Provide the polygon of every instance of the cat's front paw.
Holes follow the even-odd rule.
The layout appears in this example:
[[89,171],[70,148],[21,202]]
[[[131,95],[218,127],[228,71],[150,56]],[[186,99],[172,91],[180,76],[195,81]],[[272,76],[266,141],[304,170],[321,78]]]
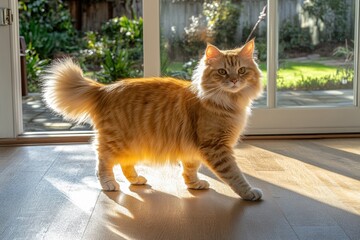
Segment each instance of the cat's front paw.
[[134,177],[128,178],[128,181],[133,185],[142,185],[146,184],[147,180],[145,177],[141,176],[136,176],[138,177]]
[[100,183],[101,185],[103,190],[106,191],[119,191],[120,187],[118,183],[117,184],[116,180],[112,180],[102,181],[100,179]]
[[207,181],[203,180],[201,180],[191,183],[186,183],[188,188],[191,189],[200,190],[204,189],[208,189],[209,187],[209,183]]
[[251,189],[246,192],[246,193],[241,195],[241,197],[245,200],[253,201],[257,201],[261,199],[263,195],[262,191],[260,190],[262,189],[255,188],[251,188]]

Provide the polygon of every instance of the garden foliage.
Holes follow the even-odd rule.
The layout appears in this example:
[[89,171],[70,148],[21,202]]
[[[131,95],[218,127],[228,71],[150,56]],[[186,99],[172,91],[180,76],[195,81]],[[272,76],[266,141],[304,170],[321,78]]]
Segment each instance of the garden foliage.
[[347,24],[347,17],[350,6],[348,5],[348,1],[342,0],[309,0],[304,2],[303,10],[316,20],[316,24],[320,30],[320,42],[332,42],[343,41],[350,36],[349,35]]
[[[70,14],[64,0],[19,0],[20,18],[20,34],[25,38],[27,45],[26,56],[28,80],[28,85],[30,92],[39,91],[41,83],[39,77],[46,66],[55,58],[69,55],[77,59],[82,67],[100,82],[109,83],[119,79],[143,76],[143,19],[135,17],[131,20],[125,16],[111,19],[103,25],[98,32],[89,31],[81,34],[75,30]],[[212,1],[204,0],[202,14],[191,17],[189,25],[184,28],[185,34],[181,37],[173,37],[167,43],[163,38],[161,47],[162,73],[186,79],[190,79],[198,60],[202,55],[208,41],[224,49],[231,48],[244,41],[253,27],[249,22],[243,29],[238,29],[238,24],[242,8],[242,4],[235,4],[230,0],[218,0]],[[338,0],[330,1],[320,0],[308,0],[303,6],[303,12],[316,19],[316,24],[327,26],[322,30],[320,39],[321,43],[339,41],[339,46],[334,51],[335,56],[346,58],[348,62],[352,61],[353,53],[353,48],[347,44],[342,47],[346,39],[351,39],[346,26],[346,17],[349,11],[348,1]],[[320,89],[349,87],[353,80],[353,70],[348,67],[342,67],[334,74],[323,76],[297,76],[298,81],[292,81],[279,75],[278,84],[278,89]],[[308,29],[300,26],[298,18],[290,20],[280,24],[279,56],[284,56],[286,52],[309,52],[315,49]],[[257,56],[260,61],[265,62],[267,57],[266,35],[258,32],[256,42]],[[185,62],[178,64],[176,69],[170,68],[170,62],[175,60]],[[242,39],[239,39],[238,30],[242,31]]]
[[27,44],[26,55],[28,86],[29,92],[38,92],[41,86],[40,77],[46,66],[54,59],[58,57],[69,56],[76,58],[83,67],[93,73],[93,77],[97,78],[98,82],[108,83],[121,78],[134,77],[142,75],[142,30],[143,22],[141,18],[129,19],[126,17],[114,18],[105,23],[99,32],[90,32],[80,33],[75,30],[68,8],[63,0],[37,0],[31,1],[19,0],[20,18],[20,35],[24,37]]
[[130,19],[124,16],[123,17],[111,19],[102,26],[101,31],[97,33],[93,32],[87,32],[84,38],[84,47],[80,52],[78,56],[81,62],[83,67],[90,71],[95,72],[95,75],[99,82],[108,83],[121,78],[136,77],[142,75],[143,43],[143,23],[142,18]]
[[49,59],[61,54],[66,53],[73,52],[78,50],[78,36],[72,24],[70,14],[62,0],[53,0],[49,1],[45,0],[37,0],[29,1],[19,0],[20,31],[20,35],[24,37],[27,44],[26,54],[28,85],[29,91],[39,91],[39,77],[45,66],[49,63]]
[[287,21],[282,24],[282,25],[279,32],[281,32],[279,41],[281,46],[283,51],[302,51],[309,52],[309,51],[314,49],[314,45],[312,43],[311,37],[309,32],[307,28],[303,28],[295,21]]
[[66,52],[66,53],[78,50],[78,35],[72,24],[70,14],[63,0],[42,0],[26,1],[22,0],[19,1],[20,19],[20,35],[24,36],[26,43],[32,43],[33,50],[38,54],[41,59],[50,58],[54,57],[57,53]]

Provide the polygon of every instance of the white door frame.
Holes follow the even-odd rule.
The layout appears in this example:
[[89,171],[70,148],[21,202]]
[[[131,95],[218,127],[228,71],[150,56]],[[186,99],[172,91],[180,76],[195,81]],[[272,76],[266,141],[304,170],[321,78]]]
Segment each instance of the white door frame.
[[13,17],[13,23],[8,26],[0,26],[0,41],[1,45],[0,58],[0,113],[0,138],[15,138],[23,131],[22,126],[21,90],[20,71],[20,60],[19,32],[18,9],[18,1],[6,0],[0,0],[0,7],[12,9]]

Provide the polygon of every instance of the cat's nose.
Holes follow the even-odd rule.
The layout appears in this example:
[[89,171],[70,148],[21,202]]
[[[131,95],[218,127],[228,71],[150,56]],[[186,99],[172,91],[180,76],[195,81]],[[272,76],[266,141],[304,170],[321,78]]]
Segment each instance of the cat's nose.
[[235,84],[238,80],[237,78],[234,78],[230,79],[231,82]]

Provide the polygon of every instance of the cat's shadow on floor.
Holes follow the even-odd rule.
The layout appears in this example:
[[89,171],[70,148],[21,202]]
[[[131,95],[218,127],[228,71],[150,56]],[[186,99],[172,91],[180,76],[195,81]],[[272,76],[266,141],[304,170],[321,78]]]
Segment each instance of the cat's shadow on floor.
[[[220,193],[213,189],[203,190],[188,190],[192,196],[190,197],[180,197],[166,192],[155,190],[149,185],[141,186],[129,186],[130,194],[122,192],[102,192],[108,197],[107,201],[111,201],[112,211],[104,217],[114,232],[118,232],[120,236],[125,235],[133,239],[184,239],[184,231],[188,230],[197,226],[198,229],[192,229],[199,234],[192,239],[200,239],[209,233],[218,234],[218,238],[214,236],[214,239],[226,239],[228,234],[233,232],[234,223],[241,221],[242,217],[246,212],[247,208],[255,207],[262,202],[253,202],[245,201],[240,198],[233,198]],[[199,221],[204,223],[199,225]]]

